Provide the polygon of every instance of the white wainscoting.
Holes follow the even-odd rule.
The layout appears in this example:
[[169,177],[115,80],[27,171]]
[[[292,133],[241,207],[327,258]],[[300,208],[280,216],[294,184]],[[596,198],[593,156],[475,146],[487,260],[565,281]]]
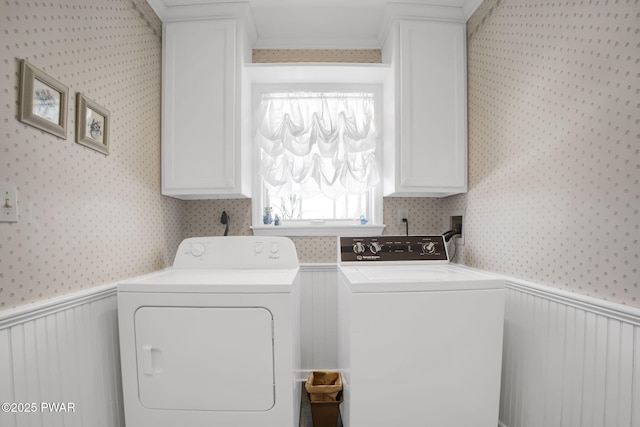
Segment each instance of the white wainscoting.
[[[18,404],[35,403],[38,410],[34,413],[22,413],[0,412],[0,427],[80,427],[124,427],[120,371],[115,285],[106,285],[45,302],[0,312],[0,402],[14,402]],[[73,404],[75,412],[57,412],[41,411],[42,402]]]
[[300,269],[301,279],[301,341],[302,353],[301,361],[303,370],[336,370],[337,364],[337,264],[303,264]]
[[640,310],[525,282],[507,281],[507,290],[500,418],[503,424],[508,427],[640,427]]
[[[508,427],[640,427],[640,310],[564,292],[530,283],[508,280],[500,419]],[[0,402],[56,402],[75,402],[76,413],[51,414],[39,412],[32,414],[0,413],[0,427],[78,427],[124,427],[120,373],[115,290],[115,285],[106,285],[46,302],[0,312]],[[337,366],[336,344],[337,326],[337,269],[335,264],[306,264],[301,267],[302,290],[301,294],[302,370],[333,369]]]

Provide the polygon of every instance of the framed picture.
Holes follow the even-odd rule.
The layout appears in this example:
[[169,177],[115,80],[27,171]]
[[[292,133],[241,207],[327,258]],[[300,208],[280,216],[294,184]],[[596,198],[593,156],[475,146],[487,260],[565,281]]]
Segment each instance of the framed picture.
[[109,111],[100,106],[80,93],[76,93],[77,100],[76,135],[76,142],[107,155],[109,154],[109,145],[110,115]]
[[21,71],[19,99],[19,109],[18,118],[22,122],[63,139],[67,138],[67,115],[68,87],[35,67],[23,59],[21,63]]

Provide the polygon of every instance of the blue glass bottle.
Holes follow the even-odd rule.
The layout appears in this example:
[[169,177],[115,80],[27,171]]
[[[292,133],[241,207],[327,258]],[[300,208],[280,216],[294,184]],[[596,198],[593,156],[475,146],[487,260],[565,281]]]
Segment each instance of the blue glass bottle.
[[263,217],[263,222],[265,225],[269,225],[273,222],[272,215],[272,208],[270,207],[265,207],[264,212],[265,210]]

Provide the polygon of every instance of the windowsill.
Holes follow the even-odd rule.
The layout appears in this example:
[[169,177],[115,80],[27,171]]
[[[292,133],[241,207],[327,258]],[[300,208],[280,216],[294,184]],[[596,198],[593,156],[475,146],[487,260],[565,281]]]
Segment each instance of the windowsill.
[[361,237],[381,235],[384,229],[385,225],[374,225],[368,224],[364,225],[356,224],[342,224],[338,225],[322,224],[297,224],[295,225],[285,225],[275,226],[269,225],[251,226],[254,235],[263,236],[339,236]]

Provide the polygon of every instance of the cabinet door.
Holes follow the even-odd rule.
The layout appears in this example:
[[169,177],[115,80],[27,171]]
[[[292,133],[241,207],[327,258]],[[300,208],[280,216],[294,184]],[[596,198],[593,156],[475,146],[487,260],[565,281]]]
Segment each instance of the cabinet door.
[[467,153],[465,31],[464,24],[444,22],[406,20],[399,23],[399,42],[400,138],[396,161],[396,192],[437,196],[467,192]]
[[190,198],[233,192],[237,184],[236,169],[237,165],[236,128],[236,22],[231,20],[203,20],[166,23],[164,35],[162,168],[163,182],[163,194],[179,197],[186,195]]

